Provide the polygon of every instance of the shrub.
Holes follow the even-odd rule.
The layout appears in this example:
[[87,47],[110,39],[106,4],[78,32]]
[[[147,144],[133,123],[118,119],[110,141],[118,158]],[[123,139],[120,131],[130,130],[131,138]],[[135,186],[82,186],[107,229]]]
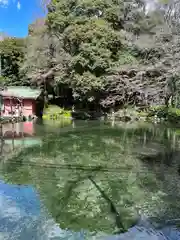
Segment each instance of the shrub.
[[63,110],[65,109],[58,107],[60,106],[54,105],[49,105],[48,107],[44,109],[43,118],[46,119],[58,119],[60,117],[70,118],[72,117],[71,112],[72,111]]
[[171,122],[176,122],[180,121],[180,109],[171,107],[166,108],[168,107],[165,106],[157,106],[155,107],[151,107],[149,110],[149,114],[147,115],[151,117],[156,115],[159,118],[163,118]]

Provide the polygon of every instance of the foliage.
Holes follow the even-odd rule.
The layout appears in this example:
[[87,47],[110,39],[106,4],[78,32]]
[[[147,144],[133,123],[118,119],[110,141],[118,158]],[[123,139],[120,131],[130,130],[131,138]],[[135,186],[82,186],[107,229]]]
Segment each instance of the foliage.
[[58,119],[60,117],[71,118],[71,111],[68,111],[59,107],[55,105],[47,105],[49,106],[45,108],[43,112],[43,118],[46,119]]
[[55,126],[56,126],[60,128],[64,128],[70,126],[71,126],[72,121],[71,120],[70,118],[65,116],[66,117],[62,116],[54,117],[54,118],[52,117],[50,118],[46,116],[44,117],[43,118],[43,122],[44,126],[48,128],[52,128],[52,131]]
[[162,118],[168,120],[170,122],[175,123],[179,123],[180,119],[180,109],[171,107],[161,106],[157,106],[155,107],[151,107],[148,112],[148,116],[155,116],[161,119]]
[[1,76],[0,77],[0,86],[4,86],[9,80],[7,77]]
[[24,49],[25,45],[24,43],[24,39],[22,39],[6,37],[1,41],[0,42],[1,65],[2,70],[3,84],[8,85],[21,85],[25,84],[22,81],[22,75],[20,72],[20,65],[22,64],[24,56]]
[[[29,26],[29,35],[27,39],[26,40],[25,59],[21,67],[21,71],[24,71],[29,79],[31,79],[35,73],[39,73],[47,68],[49,59],[48,56],[48,48],[49,38],[45,32],[46,28],[44,25],[44,23],[43,19],[37,19],[37,21]],[[38,72],[35,71],[38,70]]]
[[144,118],[148,117],[148,113],[143,111],[140,111],[137,115],[140,117],[144,117]]
[[[154,9],[148,10],[148,3],[140,0],[122,1],[107,0],[103,1],[97,0],[92,1],[88,0],[83,1],[79,0],[53,0],[48,2],[47,7],[48,13],[45,18],[39,18],[29,26],[29,32],[28,36],[25,40],[24,61],[20,61],[21,64],[20,73],[23,77],[21,82],[17,82],[12,81],[12,84],[34,84],[41,87],[47,92],[53,92],[58,96],[67,91],[69,92],[67,101],[73,102],[76,106],[80,106],[92,108],[96,110],[100,107],[104,109],[125,105],[172,105],[172,107],[178,107],[180,102],[179,96],[180,92],[179,78],[180,42],[178,19],[178,3],[171,1],[166,3],[159,1],[153,2]],[[9,79],[11,79],[8,72]]]
[[[65,86],[72,90],[72,95],[75,101],[79,101],[87,104],[91,103],[100,104],[106,107],[125,102],[132,101],[138,89],[132,89],[132,87],[126,79],[119,84],[119,74],[115,69],[122,67],[127,64],[134,65],[138,64],[143,57],[148,55],[151,60],[150,53],[140,53],[140,49],[135,48],[136,44],[133,44],[132,39],[138,35],[147,34],[159,23],[158,14],[151,16],[146,14],[144,9],[145,5],[142,1],[101,1],[97,0],[91,1],[66,1],[51,1],[48,5],[48,14],[44,23],[42,19],[40,19],[30,26],[26,56],[26,60],[23,65],[22,69],[31,68],[26,72],[38,83],[44,83],[53,85],[56,90]],[[119,90],[125,85],[128,85],[125,93]],[[129,89],[130,91],[130,96],[126,96]],[[109,82],[111,77],[113,83]]]

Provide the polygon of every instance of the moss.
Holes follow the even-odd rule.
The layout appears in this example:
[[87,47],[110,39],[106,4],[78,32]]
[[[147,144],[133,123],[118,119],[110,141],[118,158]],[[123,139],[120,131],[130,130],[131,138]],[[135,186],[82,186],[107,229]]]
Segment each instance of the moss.
[[44,119],[43,121],[44,125],[56,127],[62,128],[68,126],[72,124],[72,123],[71,119],[67,118],[61,118],[59,119],[54,120],[52,119]]
[[150,106],[149,110],[153,111],[157,111],[167,108],[163,105],[159,105],[157,106]]
[[48,107],[44,109],[43,118],[44,119],[58,119],[62,117],[65,118],[70,118],[72,117],[71,112],[72,111],[69,111],[59,107],[60,106],[54,105],[49,105]]
[[180,122],[180,109],[171,107],[161,106],[158,106],[154,107],[150,107],[148,113],[148,117],[151,117],[156,116],[161,119],[163,118],[164,119],[170,122]]
[[179,129],[175,131],[175,134],[179,136],[180,136],[180,129]]
[[148,113],[143,111],[141,111],[137,113],[137,116],[140,117],[147,117],[148,115]]
[[[160,120],[162,120],[174,123],[180,123],[180,109],[171,107],[167,107],[163,105],[160,105],[158,106],[149,107],[149,109],[143,110],[138,109],[140,110],[134,108],[134,110],[132,107],[131,111],[130,111],[126,109],[126,115],[131,115],[131,117],[135,116],[140,119],[143,118],[148,121],[153,121],[154,119],[154,117],[156,117]],[[120,113],[123,115],[123,110],[120,111],[115,114]]]
[[169,114],[176,115],[174,116],[180,117],[180,109],[176,108],[169,108],[168,111]]

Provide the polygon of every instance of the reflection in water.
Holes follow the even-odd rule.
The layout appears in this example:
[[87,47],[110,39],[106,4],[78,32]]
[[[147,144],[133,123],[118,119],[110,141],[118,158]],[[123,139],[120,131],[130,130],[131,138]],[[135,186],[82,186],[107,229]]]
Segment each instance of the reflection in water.
[[9,153],[15,150],[16,149],[21,150],[18,148],[23,148],[28,145],[40,144],[41,141],[40,140],[36,135],[34,122],[20,122],[16,123],[10,123],[4,124],[1,126],[0,137],[0,142],[1,156],[7,155]]
[[60,229],[57,225],[48,215],[44,209],[41,205],[39,197],[32,187],[28,186],[9,185],[1,181],[0,186],[0,239],[15,240],[25,240],[23,239],[32,240],[32,239],[39,240],[46,240],[50,239],[54,240],[63,238],[70,239],[72,235],[75,239],[79,239],[80,236],[86,237],[86,233],[84,232],[74,233],[70,231],[65,231]]
[[14,185],[10,185],[6,184],[1,181],[0,186],[0,239],[41,239],[42,228],[41,224],[40,215],[40,202],[38,196],[34,190],[30,187]]
[[42,120],[38,120],[35,122],[31,121],[14,123],[9,123],[1,125],[0,130],[0,155],[3,156],[15,150],[20,150],[25,147],[27,146],[41,144],[41,137],[51,132],[55,132],[59,131],[59,129],[63,127],[68,126],[72,129],[72,124],[70,119],[66,119],[61,121],[46,120],[43,122]]
[[[40,221],[46,230],[48,225],[47,222],[48,214],[44,212],[45,207],[54,220],[64,231],[56,227],[57,239],[70,239],[71,234],[74,239],[92,239],[93,235],[97,237],[103,235],[110,236],[115,233],[119,233],[130,228],[134,236],[143,232],[142,228],[139,230],[131,227],[138,223],[141,225],[149,224],[153,222],[161,228],[166,225],[166,221],[180,217],[180,180],[178,172],[180,151],[180,139],[178,130],[161,126],[155,127],[149,125],[145,126],[133,127],[127,126],[111,128],[108,124],[97,122],[78,122],[72,127],[67,127],[60,129],[56,125],[55,131],[47,130],[46,126],[43,126],[43,130],[36,130],[41,136],[42,144],[26,148],[11,159],[0,165],[2,174],[6,182],[14,184],[21,184],[20,188],[24,185],[32,185],[37,191],[43,205],[43,212],[36,214],[35,221]],[[140,221],[140,213],[148,217],[148,221]],[[131,233],[125,233],[124,239],[128,239],[127,234],[129,234],[129,239],[133,239]],[[35,202],[31,205],[36,205],[39,200],[36,195]],[[52,239],[48,236],[42,235],[44,239]],[[34,239],[41,239],[38,234]],[[148,240],[148,233],[146,232],[146,239]],[[163,232],[168,231],[167,226]],[[42,128],[39,124],[39,129]]]

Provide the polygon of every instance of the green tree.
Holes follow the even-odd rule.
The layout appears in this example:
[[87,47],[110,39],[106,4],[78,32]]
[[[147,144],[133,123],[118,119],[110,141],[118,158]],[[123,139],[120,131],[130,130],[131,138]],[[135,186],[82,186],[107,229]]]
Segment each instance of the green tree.
[[[46,21],[43,25],[41,21],[36,21],[30,28],[27,45],[26,60],[23,66],[25,68],[29,67],[30,76],[37,82],[51,82],[57,90],[65,86],[72,90],[74,99],[84,102],[89,101],[99,103],[102,96],[107,85],[107,76],[112,68],[119,65],[136,62],[136,59],[127,48],[126,36],[122,30],[131,32],[137,35],[149,31],[154,25],[149,17],[146,17],[143,1],[137,1],[133,4],[128,2],[120,1],[102,1],[97,0],[93,1],[51,1],[48,5],[48,13]],[[145,18],[148,21],[147,26],[144,25]]]
[[91,1],[75,1],[52,1],[48,6],[49,14],[48,12],[47,23],[50,32],[55,34],[61,42],[61,47],[69,57],[70,61],[64,70],[63,75],[60,71],[55,81],[67,83],[73,90],[74,97],[82,101],[91,101],[95,100],[99,102],[102,93],[106,87],[107,83],[107,76],[109,72],[114,66],[121,65],[121,59],[127,57],[123,63],[128,63],[132,64],[135,59],[128,50],[126,46],[125,36],[122,32],[122,30],[130,31],[135,34],[139,34],[152,28],[150,24],[143,28],[144,25],[143,20],[150,21],[145,14],[143,1],[137,1],[133,4],[125,1],[101,1],[97,0]]
[[5,37],[1,42],[0,40],[0,50],[1,56],[2,76],[7,80],[3,82],[6,85],[23,85],[22,76],[20,72],[20,65],[22,64],[24,56],[24,49],[25,45],[24,43],[24,39],[13,38],[9,37]]
[[96,0],[92,1],[86,0],[85,1],[75,0],[62,1],[54,0],[47,4],[48,13],[46,19],[40,19],[30,25],[26,45],[25,61],[23,62],[21,70],[26,73],[27,78],[40,85],[48,91],[53,88],[58,96],[65,93],[67,89],[74,100],[81,102],[83,106],[91,104],[97,107],[99,104],[105,107],[111,107],[116,105],[141,104],[152,104],[150,103],[163,104],[169,97],[169,83],[174,75],[178,75],[179,45],[178,26],[175,33],[174,27],[169,28],[169,23],[165,15],[167,4],[155,4],[155,9],[148,12],[146,4],[142,1],[122,1],[118,0],[104,1]]

